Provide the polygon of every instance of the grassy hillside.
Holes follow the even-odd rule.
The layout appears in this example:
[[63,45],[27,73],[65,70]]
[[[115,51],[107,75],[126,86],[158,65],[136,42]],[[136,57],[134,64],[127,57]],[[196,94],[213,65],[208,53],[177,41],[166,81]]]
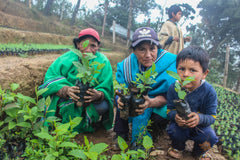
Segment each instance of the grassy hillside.
[[[58,18],[53,16],[49,17],[44,16],[43,14],[34,9],[29,9],[26,5],[17,2],[13,0],[0,0],[0,27],[1,25],[0,32],[0,43],[44,43],[61,44],[72,45],[72,39],[77,36],[80,30],[89,27],[94,27],[99,33],[101,36],[101,31],[98,26],[95,27],[86,23],[85,22],[85,26],[70,26],[59,22]],[[101,38],[101,47],[106,48],[111,50],[128,54],[128,50],[125,40],[121,39],[120,37],[116,37],[116,44],[112,45],[112,37],[111,33],[106,30],[104,38]]]

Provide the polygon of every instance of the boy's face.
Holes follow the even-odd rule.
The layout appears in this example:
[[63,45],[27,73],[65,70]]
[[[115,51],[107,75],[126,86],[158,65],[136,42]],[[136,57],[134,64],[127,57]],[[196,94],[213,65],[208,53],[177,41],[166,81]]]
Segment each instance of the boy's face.
[[175,21],[179,22],[182,16],[182,12],[180,11],[176,13],[176,16],[173,11],[172,13],[172,19],[175,23]]
[[195,76],[195,81],[193,81],[184,86],[184,88],[185,88],[191,92],[198,88],[200,86],[201,82],[201,80],[205,79],[209,71],[210,70],[206,70],[203,74],[203,70],[202,67],[198,61],[195,61],[190,59],[186,59],[184,60],[180,60],[177,68],[177,72],[179,76],[180,76],[182,81],[186,80],[184,79],[190,76]]

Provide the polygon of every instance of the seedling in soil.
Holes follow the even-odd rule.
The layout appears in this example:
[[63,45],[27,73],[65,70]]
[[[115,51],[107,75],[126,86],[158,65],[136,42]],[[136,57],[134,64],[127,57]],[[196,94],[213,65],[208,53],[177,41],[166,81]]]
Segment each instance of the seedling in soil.
[[184,88],[185,85],[193,81],[195,81],[194,76],[190,77],[187,77],[183,82],[180,77],[177,73],[176,73],[172,71],[167,71],[168,74],[172,77],[178,80],[179,81],[175,83],[175,91],[177,92],[179,99],[174,100],[173,102],[177,111],[178,115],[184,119],[187,120],[189,119],[188,115],[192,112],[191,111],[190,107],[188,103],[185,99],[186,96],[188,91],[185,89]]
[[[75,77],[79,78],[76,83],[76,86],[78,86],[81,92],[79,94],[80,99],[78,103],[77,104],[78,106],[82,106],[85,103],[84,96],[88,96],[87,95],[86,91],[92,86],[93,86],[95,82],[98,84],[98,82],[96,78],[95,79],[94,74],[99,74],[101,69],[106,65],[104,64],[102,64],[96,61],[90,61],[95,58],[97,57],[91,53],[82,53],[77,49],[73,49],[72,51],[78,55],[80,60],[78,61],[80,62],[73,62],[73,63],[77,69],[78,73]],[[83,42],[83,47],[85,48],[88,46],[89,42],[88,40],[87,40]]]
[[130,88],[130,89],[132,96],[132,103],[133,107],[131,111],[131,114],[133,117],[139,115],[134,111],[140,107],[138,106],[145,103],[145,99],[144,99],[143,95],[147,95],[150,88],[151,90],[151,88],[152,83],[153,84],[157,82],[154,80],[158,73],[155,71],[156,67],[155,63],[153,61],[152,67],[149,69],[143,72],[141,73],[143,74],[137,73],[136,76],[136,81],[132,81],[132,85]]
[[127,88],[125,84],[119,84],[115,79],[114,81],[114,90],[120,90],[121,92],[122,93],[116,92],[116,93],[119,97],[120,95],[121,101],[124,105],[122,110],[121,108],[120,114],[120,117],[123,119],[127,120],[129,117],[129,109],[131,106],[131,96],[128,86]]

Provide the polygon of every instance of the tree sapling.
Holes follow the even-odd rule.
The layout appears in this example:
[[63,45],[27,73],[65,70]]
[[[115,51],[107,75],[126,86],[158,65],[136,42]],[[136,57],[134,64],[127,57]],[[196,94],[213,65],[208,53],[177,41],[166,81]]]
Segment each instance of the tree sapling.
[[[95,82],[98,83],[97,79],[94,76],[94,74],[99,74],[101,69],[106,65],[104,64],[102,64],[96,61],[90,61],[95,58],[97,57],[91,53],[84,53],[84,55],[77,49],[73,49],[73,52],[77,54],[79,57],[79,62],[73,62],[73,63],[76,67],[78,72],[79,73],[75,76],[79,78],[76,82],[76,86],[78,86],[80,90],[80,92],[78,95],[80,98],[78,102],[77,103],[78,106],[86,105],[85,103],[84,96],[88,96],[86,92]],[[85,48],[88,46],[89,42],[88,40],[87,40],[83,42],[83,47]]]
[[183,82],[181,79],[179,75],[175,72],[171,71],[167,71],[168,74],[172,77],[178,80],[179,81],[175,82],[175,91],[177,92],[178,96],[179,99],[174,100],[173,102],[179,116],[185,120],[188,120],[189,118],[188,116],[191,112],[190,106],[189,105],[185,98],[187,94],[188,91],[185,89],[184,88],[185,85],[193,81],[195,81],[194,76],[190,77],[187,77]]

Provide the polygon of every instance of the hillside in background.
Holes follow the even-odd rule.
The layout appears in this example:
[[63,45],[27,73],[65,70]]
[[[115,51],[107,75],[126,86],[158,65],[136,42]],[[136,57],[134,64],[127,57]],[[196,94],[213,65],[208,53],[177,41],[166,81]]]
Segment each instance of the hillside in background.
[[[77,37],[80,30],[85,28],[92,27],[96,29],[100,35],[101,31],[97,30],[98,27],[95,27],[86,23],[86,26],[70,26],[59,22],[57,18],[52,16],[50,17],[46,17],[41,13],[33,9],[28,8],[25,4],[20,3],[13,0],[0,0],[0,43],[5,44],[9,43],[36,44],[49,44],[66,45],[73,46],[72,42],[73,38]],[[21,92],[27,94],[25,95],[33,96],[35,86],[39,86],[42,82],[46,71],[50,64],[61,54],[58,53],[64,53],[59,51],[55,53],[50,53],[55,55],[44,54],[32,56],[30,54],[27,58],[17,57],[4,57],[0,56],[1,60],[0,73],[0,83],[3,88],[8,88],[10,83],[16,83],[20,84]],[[128,54],[128,49],[125,40],[121,39],[120,37],[116,37],[116,42],[114,45],[112,42],[112,37],[111,32],[105,31],[105,36],[101,40],[100,48],[110,60],[111,64],[114,65]]]
[[[48,17],[45,16],[37,10],[28,8],[26,5],[12,0],[0,0],[0,27],[1,25],[0,32],[0,43],[46,43],[57,44],[72,45],[72,39],[77,36],[80,30],[86,28],[90,27],[94,28],[98,31],[100,35],[101,31],[96,28],[100,28],[99,27],[92,25],[88,23],[84,26],[71,26],[67,24],[60,23],[58,19],[52,16]],[[121,39],[120,37],[116,37],[116,42],[113,46],[112,41],[112,36],[110,32],[106,30],[104,38],[101,39],[101,47],[120,52],[128,53],[128,49],[127,49],[125,40]]]

